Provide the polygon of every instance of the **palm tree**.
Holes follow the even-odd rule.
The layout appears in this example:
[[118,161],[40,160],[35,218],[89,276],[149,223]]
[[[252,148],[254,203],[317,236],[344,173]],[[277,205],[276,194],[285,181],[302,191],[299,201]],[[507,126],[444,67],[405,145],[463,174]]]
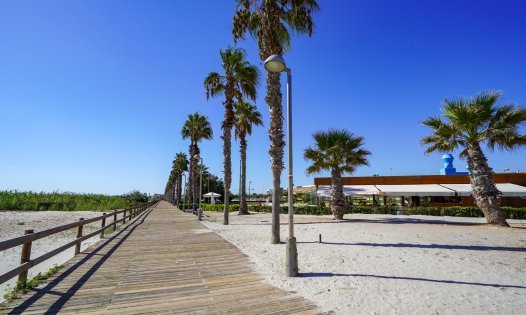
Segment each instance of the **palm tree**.
[[[232,175],[231,164],[231,135],[234,122],[234,117],[233,106],[234,98],[240,99],[244,95],[255,101],[259,74],[257,68],[245,60],[245,52],[241,49],[234,49],[229,47],[225,50],[220,50],[222,64],[225,74],[221,75],[216,72],[211,72],[205,79],[204,84],[207,94],[207,98],[222,95],[225,97],[224,106],[225,107],[224,118],[222,125],[223,133],[222,137],[223,141],[224,173],[224,196],[229,196]],[[224,216],[223,225],[229,225],[229,198],[225,197],[224,206]]]
[[197,207],[196,203],[198,200],[199,189],[198,191],[199,174],[198,167],[200,150],[199,149],[198,144],[202,139],[208,140],[212,139],[213,135],[212,127],[207,117],[196,112],[196,113],[189,115],[182,129],[181,133],[183,139],[190,139],[191,142],[189,147],[190,161],[190,169],[189,182],[190,194],[193,204],[194,211]]
[[175,181],[176,175],[175,169],[172,167],[169,177],[169,178],[166,184],[165,189],[164,198],[170,202],[174,202],[173,187]]
[[177,153],[175,158],[173,162],[173,168],[175,175],[175,180],[177,181],[176,192],[176,196],[175,196],[177,204],[181,203],[182,185],[182,176],[185,171],[188,171],[188,160],[187,156],[184,152],[181,152]]
[[474,198],[477,205],[483,212],[488,224],[503,226],[508,226],[505,213],[499,208],[501,192],[496,188],[493,179],[493,171],[489,166],[481,145],[485,144],[491,152],[496,148],[503,150],[513,150],[526,145],[526,135],[521,135],[518,128],[526,119],[526,109],[508,104],[498,107],[494,105],[502,94],[496,90],[488,92],[482,92],[470,99],[445,100],[443,107],[444,120],[439,117],[430,117],[422,123],[432,129],[432,135],[424,137],[420,142],[424,145],[429,145],[424,152],[429,153],[436,151],[441,152],[451,152],[459,147],[462,151],[459,156],[466,158],[470,172],[469,176]]
[[[259,51],[259,56],[262,61],[274,54],[282,55],[290,46],[291,33],[305,34],[311,37],[314,25],[312,15],[318,8],[317,0],[237,0],[237,5],[233,21],[233,35],[234,41],[244,38],[247,31],[257,40]],[[265,99],[269,107],[270,117],[269,135],[270,139],[270,145],[269,152],[273,177],[272,218],[272,232],[271,243],[276,244],[280,242],[279,218],[280,206],[280,177],[284,166],[283,162],[284,146],[282,97],[279,73],[267,72],[266,89],[267,93]]]
[[331,170],[331,190],[332,188],[331,209],[336,220],[342,220],[345,212],[345,198],[343,193],[342,178],[342,173],[353,173],[359,165],[369,165],[367,158],[371,153],[362,148],[364,141],[363,137],[357,136],[345,129],[341,130],[330,130],[327,132],[317,132],[313,134],[314,139],[316,144],[315,148],[309,147],[305,149],[304,156],[306,160],[311,160],[312,164],[305,170],[309,174],[317,173],[326,170]]
[[257,110],[256,106],[242,100],[234,104],[236,117],[235,126],[235,137],[240,140],[241,173],[241,183],[240,200],[239,215],[243,215],[248,214],[246,195],[246,159],[247,145],[246,136],[252,134],[252,125],[260,126],[263,124],[260,113]]

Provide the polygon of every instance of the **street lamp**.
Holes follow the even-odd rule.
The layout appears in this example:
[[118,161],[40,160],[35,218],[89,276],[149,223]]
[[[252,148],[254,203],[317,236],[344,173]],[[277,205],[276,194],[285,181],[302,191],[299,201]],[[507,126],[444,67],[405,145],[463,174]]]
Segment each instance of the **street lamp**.
[[202,219],[202,197],[203,179],[203,173],[204,169],[203,160],[204,159],[200,158],[201,166],[200,179],[199,198],[199,206],[198,217],[198,221],[201,221]]
[[291,69],[286,67],[285,61],[281,55],[272,55],[264,61],[265,69],[270,72],[279,73],[285,71],[287,74],[287,125],[288,169],[288,202],[289,224],[289,236],[286,245],[286,270],[287,276],[295,277],[298,273],[298,257],[296,239],[294,236],[293,221],[293,178],[292,143],[292,96]]
[[[187,193],[186,178],[186,174],[183,173],[182,176],[184,176],[184,188],[185,190],[183,203],[182,204],[183,208],[185,208],[185,204],[187,200]],[[183,209],[182,209],[183,211],[185,210]]]
[[250,201],[251,191],[251,183],[253,182],[249,181],[249,186],[248,193],[249,191],[248,198],[247,200]]
[[[203,166],[203,159],[197,154],[192,157],[195,159],[200,159],[200,178],[199,197],[199,208],[197,212],[198,217],[198,221],[201,221],[202,219],[202,209],[201,205],[202,195],[202,184]],[[194,203],[195,205],[195,200]]]

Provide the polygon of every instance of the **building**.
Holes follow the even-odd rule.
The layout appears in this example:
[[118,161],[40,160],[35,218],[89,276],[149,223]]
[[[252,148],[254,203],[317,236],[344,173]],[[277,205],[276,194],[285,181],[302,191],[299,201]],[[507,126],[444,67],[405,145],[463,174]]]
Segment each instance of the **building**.
[[[429,204],[440,206],[468,205],[474,205],[469,176],[467,172],[458,173],[453,166],[453,157],[445,154],[442,158],[445,167],[439,171],[442,175],[385,176],[345,177],[341,178],[344,186],[344,194],[352,198],[356,196],[372,196],[374,204],[389,204],[389,199],[396,198],[398,203],[409,204],[415,206]],[[497,187],[502,193],[501,206],[520,207],[526,207],[526,173],[495,173],[493,178]],[[326,177],[314,178],[315,187],[318,196],[326,196],[330,194],[331,177]]]

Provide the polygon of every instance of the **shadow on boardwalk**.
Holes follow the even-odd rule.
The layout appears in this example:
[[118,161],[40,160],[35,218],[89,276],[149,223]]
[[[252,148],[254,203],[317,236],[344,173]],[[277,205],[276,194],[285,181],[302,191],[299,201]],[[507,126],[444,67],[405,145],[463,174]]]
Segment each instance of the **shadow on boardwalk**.
[[[47,294],[60,296],[60,298],[50,305],[45,314],[54,314],[60,311],[69,300],[80,288],[125,241],[137,227],[144,223],[145,219],[154,210],[150,209],[135,219],[133,223],[126,226],[122,229],[114,233],[114,235],[103,241],[103,244],[96,244],[91,252],[83,254],[85,256],[65,270],[53,280],[41,288],[33,288],[36,293],[12,310],[9,314],[21,314]],[[53,290],[58,284],[80,268],[90,259],[97,259],[99,260],[92,266],[65,292],[58,292]],[[109,250],[104,254],[98,254],[104,249]],[[101,256],[98,258],[93,256]],[[115,243],[112,241],[118,241]]]

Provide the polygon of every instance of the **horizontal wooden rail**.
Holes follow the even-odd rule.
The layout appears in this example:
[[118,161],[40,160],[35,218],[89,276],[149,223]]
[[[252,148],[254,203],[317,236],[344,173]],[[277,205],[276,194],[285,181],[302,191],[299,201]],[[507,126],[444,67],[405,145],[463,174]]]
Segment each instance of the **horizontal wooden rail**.
[[[99,235],[103,236],[103,231],[112,227],[116,227],[116,223],[125,223],[127,217],[129,222],[136,216],[148,209],[158,202],[150,202],[129,208],[111,212],[101,216],[64,225],[35,233],[29,234],[0,242],[0,251],[23,245],[27,249],[22,251],[21,265],[1,275],[0,276],[0,284],[1,284],[18,275],[23,286],[28,278],[23,275],[31,268],[37,265],[71,247],[75,246],[80,249],[81,243],[86,240],[95,236]],[[106,218],[119,214],[124,213],[122,218],[113,222],[109,225],[102,224],[102,227],[93,232],[82,236],[82,232],[78,233],[76,239],[34,259],[30,259],[31,243],[36,240],[42,239],[51,235],[77,227],[81,230],[84,225],[99,221],[105,222]],[[128,215],[125,214],[129,211]]]

